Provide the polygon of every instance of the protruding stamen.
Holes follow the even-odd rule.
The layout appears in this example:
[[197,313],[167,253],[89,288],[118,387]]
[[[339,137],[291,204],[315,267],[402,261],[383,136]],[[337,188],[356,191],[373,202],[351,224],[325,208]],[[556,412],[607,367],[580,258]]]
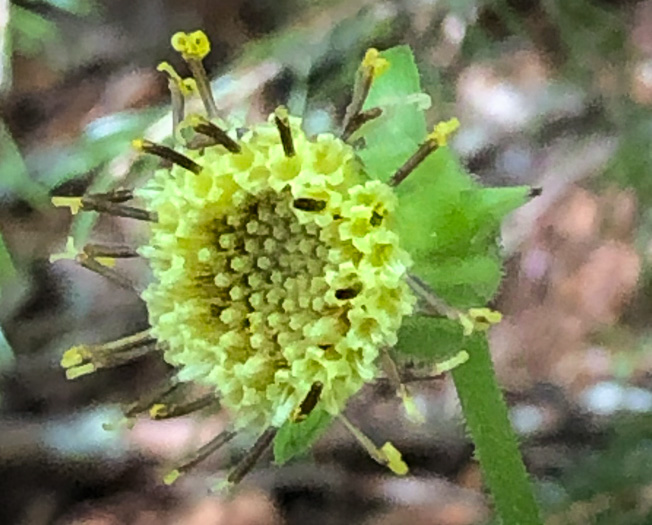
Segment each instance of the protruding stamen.
[[173,120],[173,132],[176,132],[178,126],[184,118],[185,108],[185,98],[197,90],[197,85],[195,80],[191,78],[183,79],[169,63],[165,62],[161,62],[158,66],[156,70],[166,73],[168,77],[168,85],[171,96],[171,100]]
[[274,120],[279,132],[280,137],[284,152],[287,157],[291,157],[295,155],[295,151],[287,109],[280,105],[275,111],[275,116]]
[[427,309],[425,313],[435,316],[442,316],[455,321],[458,320],[461,312],[455,308],[448,305],[445,301],[438,297],[434,291],[430,288],[428,284],[414,274],[408,274],[406,280],[408,284],[418,297],[423,300]]
[[157,386],[153,391],[148,391],[147,395],[124,408],[124,414],[126,418],[132,418],[141,413],[149,410],[155,403],[163,401],[180,387],[181,383],[174,377],[169,377],[164,380],[161,385]]
[[72,237],[68,237],[65,251],[63,253],[53,254],[49,257],[50,262],[54,262],[65,259],[74,260],[82,266],[110,280],[121,287],[133,291],[137,291],[134,283],[124,276],[111,268],[115,265],[115,259],[110,256],[100,256],[95,258],[84,252],[79,253],[74,245],[74,241]]
[[64,353],[61,360],[61,366],[65,369],[68,379],[73,379],[93,372],[99,369],[116,367],[139,358],[155,350],[156,339],[151,335],[151,331],[147,330],[109,343],[97,345],[79,345],[71,348]]
[[215,143],[224,146],[229,151],[233,153],[240,153],[241,149],[240,145],[234,140],[221,128],[209,120],[196,116],[191,121],[192,127],[196,132],[211,138],[214,139]]
[[276,427],[268,427],[263,434],[259,437],[254,445],[246,454],[229,474],[226,481],[231,484],[237,484],[252,470],[256,463],[269,447],[275,437],[278,430]]
[[138,292],[135,283],[120,273],[99,261],[99,260],[84,256],[84,254],[79,254],[76,259],[81,266],[102,276],[122,288],[131,291]]
[[196,82],[198,91],[206,109],[209,118],[216,118],[218,115],[217,107],[213,96],[208,77],[202,62],[203,58],[210,52],[210,42],[205,34],[201,31],[196,31],[189,34],[181,32],[174,34],[171,41],[172,46],[176,51],[180,52],[183,58],[187,63]]
[[379,56],[378,50],[374,48],[370,48],[367,52],[359,67],[354,86],[352,101],[348,107],[345,116],[343,129],[346,131],[352,124],[357,115],[361,113],[366,99],[369,93],[373,80],[378,77],[387,70],[390,65],[387,60]]
[[470,356],[464,349],[453,356],[435,365],[431,373],[435,376],[440,375],[453,369],[467,362]]
[[121,188],[117,188],[117,189],[109,191],[110,192],[89,194],[87,197],[96,200],[102,200],[113,203],[123,203],[133,199],[133,191],[130,189]]
[[293,206],[297,209],[304,211],[312,212],[316,212],[323,211],[327,205],[326,201],[309,198],[298,198],[293,201]]
[[394,174],[389,182],[389,186],[396,186],[402,182],[413,171],[432,153],[440,147],[446,146],[449,138],[456,131],[459,126],[459,121],[455,118],[448,121],[438,123],[435,127],[432,133],[428,135],[427,139],[417,150]]
[[95,243],[91,243],[84,246],[83,251],[87,256],[95,259],[108,258],[133,258],[139,256],[136,250],[131,247],[122,245],[111,245]]
[[135,219],[150,222],[157,222],[157,217],[155,213],[138,208],[96,199],[89,196],[89,197],[82,197],[82,209],[84,210],[100,212],[115,216]]
[[493,325],[499,323],[502,319],[502,315],[500,312],[492,310],[488,308],[471,308],[465,313],[459,313],[459,320],[464,329],[464,335],[470,335],[474,332],[479,331],[486,331]]
[[323,384],[320,382],[315,382],[303,401],[291,416],[291,420],[297,422],[305,420],[310,414],[316,406],[319,401],[321,393],[323,389]]
[[367,452],[373,460],[380,464],[388,467],[393,472],[398,475],[406,475],[408,472],[408,467],[402,459],[400,452],[394,446],[391,442],[387,442],[379,449],[370,438],[365,435],[361,430],[356,427],[341,413],[338,417],[350,433],[354,436]]
[[131,190],[121,189],[117,189],[110,192],[92,194],[85,197],[71,196],[53,196],[51,199],[52,204],[56,207],[69,207],[72,215],[76,215],[83,207],[83,198],[89,199],[97,201],[102,200],[113,203],[121,203],[133,199],[133,193]]
[[163,159],[167,160],[184,168],[198,175],[202,170],[202,166],[186,156],[176,151],[169,147],[146,140],[142,139],[137,139],[132,142],[133,147],[138,150],[146,153],[155,155]]
[[377,78],[387,71],[390,65],[388,60],[380,56],[380,52],[375,48],[369,48],[366,53],[362,61],[361,68],[370,70],[373,78]]
[[164,481],[167,485],[174,483],[178,477],[193,468],[200,463],[213,454],[230,441],[238,434],[235,431],[225,430],[212,439],[200,448],[178,466],[165,476]]
[[406,385],[401,379],[397,365],[390,355],[387,348],[382,348],[381,353],[382,367],[385,372],[390,383],[394,388],[398,396],[402,401],[408,419],[414,423],[421,424],[425,423],[425,417],[418,408]]
[[149,412],[151,418],[155,420],[168,419],[183,416],[202,409],[214,404],[217,402],[217,398],[213,393],[188,402],[176,404],[172,403],[156,403],[151,406]]
[[382,113],[382,109],[378,107],[374,107],[364,111],[362,111],[352,116],[348,121],[341,135],[341,139],[344,141],[348,141],[354,133],[360,129],[363,125],[372,120],[379,117]]

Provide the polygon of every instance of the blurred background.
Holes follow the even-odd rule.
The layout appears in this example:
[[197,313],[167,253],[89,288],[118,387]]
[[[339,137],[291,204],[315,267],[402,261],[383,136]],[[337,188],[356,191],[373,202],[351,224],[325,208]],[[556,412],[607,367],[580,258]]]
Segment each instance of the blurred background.
[[[143,393],[166,373],[164,364],[147,358],[125,367],[67,382],[58,364],[62,352],[75,343],[107,341],[146,327],[146,312],[138,297],[67,261],[51,265],[47,257],[62,250],[71,229],[79,239],[139,243],[145,232],[136,221],[77,216],[51,206],[49,197],[130,185],[144,177],[152,166],[134,157],[128,144],[135,137],[163,137],[169,132],[167,80],[154,69],[161,59],[180,65],[168,42],[173,31],[203,28],[214,43],[206,62],[220,106],[246,120],[260,121],[281,102],[305,118],[310,133],[337,128],[350,99],[353,74],[366,48],[410,44],[422,73],[422,88],[433,98],[429,121],[458,116],[463,125],[453,144],[468,169],[490,185],[532,184],[544,192],[505,222],[506,278],[495,305],[506,318],[492,333],[494,358],[548,524],[652,524],[652,211],[652,1],[582,0],[185,0],[0,0],[0,358],[0,524],[198,524],[234,525],[353,524],[469,525],[490,522],[491,512],[471,446],[462,429],[453,387],[446,377],[411,385],[428,422],[420,427],[407,421],[394,393],[383,383],[366,388],[351,404],[348,413],[376,442],[393,441],[411,467],[411,476],[398,479],[373,463],[337,423],[308,457],[278,469],[265,459],[231,499],[208,491],[248,444],[238,441],[168,488],[161,483],[164,472],[226,424],[219,414],[157,422],[138,420],[131,431],[105,431],[102,424],[119,419],[119,404]],[[146,268],[132,262],[120,268],[136,280],[147,282]]]

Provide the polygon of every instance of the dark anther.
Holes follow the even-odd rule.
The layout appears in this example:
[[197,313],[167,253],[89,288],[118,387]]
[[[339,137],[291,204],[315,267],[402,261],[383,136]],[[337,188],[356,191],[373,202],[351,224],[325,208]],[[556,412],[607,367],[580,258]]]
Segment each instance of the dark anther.
[[370,220],[370,224],[375,227],[381,224],[383,220],[383,215],[375,211],[374,211]]
[[316,212],[321,211],[325,209],[327,204],[326,201],[319,200],[308,198],[299,198],[294,200],[293,205],[295,208],[304,211],[312,211]]
[[275,123],[278,129],[284,152],[287,157],[291,157],[296,154],[292,138],[291,128],[289,122],[287,110],[281,106],[275,111]]
[[110,245],[95,243],[84,245],[83,252],[90,257],[95,258],[101,257],[120,258],[131,258],[138,257],[138,254],[136,250],[128,246],[118,245]]
[[335,291],[335,297],[340,300],[346,300],[355,298],[361,291],[360,286],[355,288],[351,288],[339,289]]
[[95,193],[88,196],[98,200],[103,200],[114,203],[123,203],[133,199],[133,191],[129,189],[119,188],[115,189],[105,193]]
[[299,408],[298,413],[295,417],[295,421],[300,421],[306,418],[313,410],[317,404],[319,400],[321,393],[323,389],[323,384],[320,382],[315,382],[312,386],[309,392],[301,404]]
[[273,441],[278,429],[274,427],[268,427],[259,437],[252,447],[237,464],[227,477],[227,481],[233,484],[237,484],[251,471],[255,464],[270,446]]
[[135,148],[146,153],[152,154],[178,165],[198,175],[202,170],[201,165],[184,155],[166,146],[146,140],[134,140],[133,144]]
[[222,145],[229,151],[233,153],[241,153],[241,146],[234,140],[221,128],[215,124],[207,120],[202,120],[193,126],[193,129],[200,134],[205,135],[215,140],[216,143]]
[[156,213],[126,205],[110,201],[92,194],[82,197],[82,209],[88,211],[94,211],[120,217],[132,218],[138,220],[153,222],[157,221]]

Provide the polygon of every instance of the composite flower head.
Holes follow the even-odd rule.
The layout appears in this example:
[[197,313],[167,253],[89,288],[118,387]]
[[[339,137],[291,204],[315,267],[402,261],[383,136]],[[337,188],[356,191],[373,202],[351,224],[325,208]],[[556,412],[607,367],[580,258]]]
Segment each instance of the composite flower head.
[[239,426],[262,428],[270,424],[281,425],[302,402],[316,383],[320,385],[319,406],[336,415],[351,395],[376,376],[376,360],[380,346],[393,344],[403,316],[411,313],[414,300],[404,280],[410,257],[400,248],[394,228],[396,198],[390,186],[367,179],[351,147],[329,133],[309,139],[301,129],[301,122],[277,112],[264,124],[257,125],[233,142],[238,148],[218,144],[197,150],[184,149],[182,153],[201,167],[194,172],[180,166],[159,170],[139,193],[159,220],[151,225],[150,242],[140,250],[152,267],[154,279],[143,295],[148,307],[153,335],[165,345],[165,360],[180,368],[180,377],[214,387]]
[[[238,482],[276,436],[300,427],[307,417],[338,416],[375,460],[402,475],[408,470],[391,443],[379,448],[340,413],[349,398],[378,375],[378,360],[381,351],[386,374],[416,420],[419,415],[397,373],[388,365],[386,348],[395,345],[403,317],[413,312],[415,279],[406,275],[412,261],[401,247],[396,229],[398,200],[393,190],[430,154],[444,144],[459,124],[455,119],[438,124],[386,184],[367,174],[351,143],[362,126],[383,114],[382,107],[363,108],[373,83],[392,66],[376,49],[369,50],[361,63],[341,134],[305,135],[300,121],[280,106],[265,123],[230,131],[221,118],[202,61],[211,48],[204,32],[176,33],[171,41],[186,63],[193,77],[184,79],[168,62],[157,68],[168,76],[172,105],[174,148],[142,139],[133,142],[138,150],[161,157],[165,162],[140,189],[54,198],[54,205],[70,207],[73,213],[91,210],[149,222],[149,239],[140,249],[89,243],[78,254],[71,240],[65,253],[51,259],[71,258],[125,288],[134,289],[134,284],[115,269],[115,259],[142,256],[149,262],[153,278],[141,295],[147,306],[150,328],[102,345],[78,345],[65,352],[62,362],[69,379],[128,362],[156,349],[176,371],[157,391],[125,409],[128,418],[147,410],[154,419],[173,417],[219,404],[230,410],[235,430],[246,429],[260,436],[251,451],[229,475],[229,481]],[[234,437],[236,432],[228,428],[165,478],[170,481]],[[188,402],[178,393],[180,383],[206,386],[211,393]],[[199,95],[206,115],[186,114],[186,98]],[[471,310],[466,324],[477,330],[494,321],[490,316],[472,316]],[[144,207],[133,206],[129,201],[139,197]]]

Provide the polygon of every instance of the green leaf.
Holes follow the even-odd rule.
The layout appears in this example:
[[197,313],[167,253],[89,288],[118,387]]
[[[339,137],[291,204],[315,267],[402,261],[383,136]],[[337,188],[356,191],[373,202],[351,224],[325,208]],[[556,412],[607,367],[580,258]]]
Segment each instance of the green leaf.
[[383,115],[366,125],[361,130],[366,146],[358,152],[371,178],[387,181],[391,176],[416,150],[426,135],[426,125],[423,113],[424,105],[429,106],[429,98],[421,93],[419,75],[412,52],[408,46],[398,46],[379,53],[379,55],[389,61],[389,69],[373,81],[369,94],[362,109],[377,107],[383,108]]
[[35,207],[41,206],[47,202],[48,198],[47,192],[45,188],[32,180],[26,166],[22,155],[5,124],[0,121],[0,172],[2,175],[0,178],[0,196],[7,194],[12,196],[16,195],[25,200]]
[[1,231],[0,234],[0,297],[2,294],[2,286],[16,278],[17,273],[10,253],[5,243]]
[[304,421],[297,422],[287,421],[279,430],[274,441],[274,454],[275,462],[280,465],[283,464],[295,456],[306,453],[310,447],[324,432],[330,425],[333,419],[332,415],[325,411],[320,409],[314,409]]
[[55,41],[58,37],[58,32],[56,23],[46,18],[35,12],[12,3],[10,14],[12,37],[14,51],[18,51],[26,55],[34,55],[41,52],[48,45]]
[[463,168],[451,150],[447,148],[441,148],[427,158],[397,189],[401,203],[398,213],[398,227],[402,245],[411,255],[414,261],[412,271],[430,285],[440,297],[455,307],[464,308],[485,304],[495,293],[502,277],[502,261],[498,244],[501,221],[506,214],[527,201],[530,189],[524,186],[507,188],[483,188]]
[[421,316],[411,316],[403,320],[398,336],[398,341],[393,350],[402,357],[414,358],[418,361],[429,363],[443,362],[456,355],[462,347],[463,339],[463,329],[460,323],[446,318],[437,318]]
[[439,297],[449,304],[458,308],[466,309],[475,306],[483,305],[492,298],[498,289],[503,275],[502,266],[502,259],[498,253],[491,255],[473,255],[466,257],[448,257],[434,258],[430,261],[419,263],[413,267],[414,272],[434,289]]

